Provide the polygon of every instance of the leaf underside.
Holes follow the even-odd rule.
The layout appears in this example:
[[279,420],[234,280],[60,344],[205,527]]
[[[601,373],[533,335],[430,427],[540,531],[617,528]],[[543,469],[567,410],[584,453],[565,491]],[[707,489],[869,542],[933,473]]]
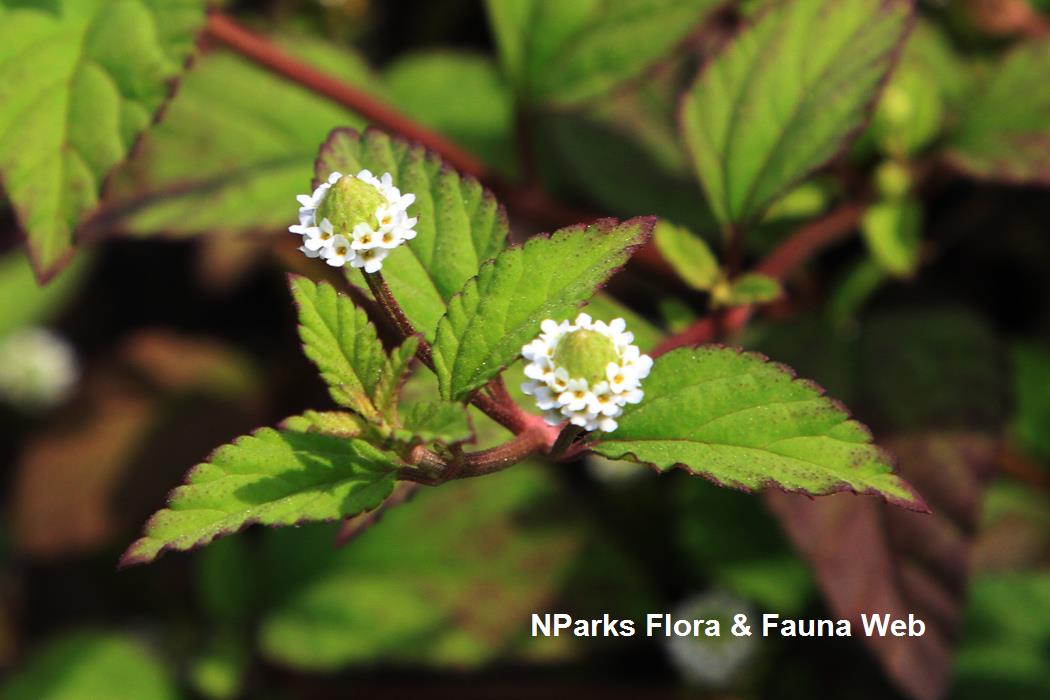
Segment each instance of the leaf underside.
[[728,49],[709,64],[683,99],[681,115],[683,133],[698,175],[716,214],[724,225],[745,226],[755,222],[774,199],[841,150],[849,137],[860,129],[905,36],[912,8],[907,0],[793,0],[768,11],[754,26],[740,34]]
[[539,334],[542,321],[549,318],[559,321],[566,318],[626,262],[634,248],[642,244],[651,234],[653,218],[636,218],[620,223],[607,218],[588,226],[576,226],[561,230],[548,237],[534,237],[522,246],[508,249],[487,265],[450,301],[447,315],[440,322],[433,350],[435,368],[443,398],[461,400],[493,378],[520,355],[521,347]]
[[891,459],[871,442],[871,433],[813,383],[797,379],[787,367],[768,362],[762,355],[718,347],[679,349],[661,357],[644,383],[645,400],[626,409],[615,432],[603,436],[591,449],[613,459],[628,459],[648,463],[663,471],[677,466],[728,487],[752,491],[770,486],[814,495],[823,495],[839,491],[878,495],[891,502],[916,510],[927,509],[921,499],[894,472]]
[[392,252],[383,263],[383,276],[413,326],[431,340],[448,301],[478,270],[481,264],[495,256],[503,247],[508,231],[506,213],[491,193],[472,178],[462,176],[423,148],[370,129],[361,134],[351,129],[335,129],[322,146],[315,165],[316,180],[326,179],[332,171],[355,174],[364,168],[379,176],[389,171],[395,185],[404,193],[416,194],[416,202],[409,207],[409,215],[418,217],[415,238]]
[[182,551],[207,544],[217,538],[234,533],[253,523],[276,526],[348,517],[378,506],[393,488],[396,458],[360,440],[265,428],[218,449],[208,461],[197,466],[188,475],[185,482],[170,494],[167,507],[154,514],[147,524],[143,536],[129,547],[120,561],[121,566],[149,563],[166,550]]
[[135,140],[150,124],[170,94],[171,86],[193,49],[194,37],[205,16],[203,0],[58,0],[53,7],[27,7],[24,2],[0,1],[0,178],[28,238],[28,244],[38,276],[45,278],[56,272],[72,252],[74,231],[86,214],[96,207],[106,175],[127,156]]

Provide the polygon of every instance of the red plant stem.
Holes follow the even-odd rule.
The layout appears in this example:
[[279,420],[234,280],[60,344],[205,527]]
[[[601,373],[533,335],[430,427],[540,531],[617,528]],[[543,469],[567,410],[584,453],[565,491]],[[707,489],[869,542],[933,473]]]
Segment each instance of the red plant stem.
[[434,370],[434,366],[431,347],[414,328],[403,312],[393,295],[380,272],[364,273],[368,285],[385,316],[393,324],[402,341],[413,336],[419,336],[419,345],[416,353],[419,358],[429,369]]
[[314,68],[288,54],[266,39],[246,29],[232,19],[217,11],[209,13],[206,31],[210,37],[265,68],[357,112],[368,120],[422,144],[439,153],[457,169],[481,179],[488,176],[489,172],[483,162],[445,137],[414,122],[372,96]]
[[[417,356],[430,370],[434,371],[432,349],[427,341],[423,339],[403,312],[380,272],[364,274],[366,281],[384,315],[393,325],[402,340],[415,336],[420,338]],[[507,392],[501,381],[494,380],[493,386],[497,388],[492,397],[478,391],[471,401],[476,407],[495,421],[515,433],[520,433],[535,426],[537,418],[521,410]]]
[[822,217],[803,226],[778,246],[755,267],[755,271],[782,280],[818,252],[832,244],[847,237],[858,224],[866,207],[864,202],[852,202],[844,204]]
[[[777,247],[755,267],[756,271],[782,280],[821,250],[849,235],[859,222],[865,208],[864,203],[847,203],[818,219],[803,226]],[[662,341],[650,353],[654,358],[679,347],[694,346],[731,335],[746,325],[753,311],[751,305],[734,308],[726,312],[713,314],[699,319],[681,332]]]

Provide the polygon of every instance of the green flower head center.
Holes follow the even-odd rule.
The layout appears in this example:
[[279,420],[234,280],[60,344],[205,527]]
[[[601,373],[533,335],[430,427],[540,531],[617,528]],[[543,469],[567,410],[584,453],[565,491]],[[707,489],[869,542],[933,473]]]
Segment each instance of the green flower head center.
[[376,224],[375,214],[378,207],[387,205],[387,200],[375,187],[352,176],[348,175],[338,180],[327,192],[315,216],[318,222],[329,219],[336,233],[346,234],[351,233],[356,225],[363,222],[367,223],[374,228]]
[[606,379],[606,367],[611,362],[618,362],[619,358],[613,341],[601,333],[585,329],[581,329],[566,334],[557,343],[552,357],[555,368],[564,368],[572,379],[586,379],[591,387],[597,383]]

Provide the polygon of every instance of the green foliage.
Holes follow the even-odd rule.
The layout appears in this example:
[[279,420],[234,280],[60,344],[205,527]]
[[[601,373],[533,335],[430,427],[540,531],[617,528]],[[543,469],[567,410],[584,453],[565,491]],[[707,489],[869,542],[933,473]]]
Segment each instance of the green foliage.
[[[333,286],[325,283],[318,285],[303,277],[293,277],[290,282],[291,291],[297,305],[300,325],[299,330],[305,353],[318,367],[335,401],[353,410],[368,420],[378,423],[385,420],[384,409],[396,402],[396,389],[407,366],[403,353],[396,353],[396,369],[385,352],[367,315],[346,297],[338,294]],[[414,343],[407,348],[414,352]]]
[[671,265],[682,280],[696,289],[708,291],[722,278],[722,273],[717,259],[705,241],[685,228],[662,219],[657,222],[653,232],[655,243],[663,258]]
[[1039,697],[1050,687],[1050,670],[1046,663],[1046,651],[1050,643],[1050,576],[1045,572],[1031,572],[982,577],[975,580],[970,590],[964,628],[964,638],[956,660],[954,696],[967,700],[994,696],[1006,700]]
[[218,449],[208,461],[197,466],[188,475],[185,483],[171,493],[167,507],[155,513],[146,526],[144,535],[129,548],[120,561],[123,566],[150,562],[166,550],[187,550],[240,530],[250,524],[285,525],[347,517],[376,507],[391,491],[394,482],[393,469],[400,464],[395,456],[358,439],[343,439],[314,433],[280,432],[266,428]]
[[5,189],[28,236],[29,248],[38,276],[48,278],[72,255],[73,233],[86,214],[96,207],[104,179],[127,155],[135,140],[149,125],[169,95],[171,81],[178,76],[193,47],[194,36],[204,17],[202,0],[60,0],[49,7],[7,0],[0,4],[0,171]]
[[1014,438],[1025,451],[1050,464],[1050,348],[1031,344],[1021,344],[1013,348],[1014,390],[1016,398],[1016,407],[1011,427]]
[[884,90],[874,115],[870,131],[875,142],[883,151],[896,157],[905,157],[919,152],[937,138],[943,128],[947,111],[959,102],[967,87],[967,79],[960,61],[954,54],[946,38],[934,27],[920,21],[908,37],[899,62]]
[[894,474],[890,458],[871,443],[871,434],[812,383],[798,380],[784,366],[772,364],[761,356],[722,348],[679,349],[659,358],[645,384],[645,400],[624,410],[617,432],[605,435],[591,447],[598,453],[614,459],[626,458],[649,463],[662,470],[677,466],[723,485],[748,490],[773,486],[818,496],[844,490],[880,495],[887,500],[914,509],[925,509],[923,502]]
[[900,277],[908,277],[914,274],[919,262],[922,209],[917,201],[910,197],[880,202],[871,206],[865,213],[861,223],[863,235],[874,260],[889,274]]
[[309,410],[300,415],[291,416],[283,420],[279,426],[283,429],[298,432],[315,432],[342,437],[357,437],[366,431],[368,426],[361,418],[350,413],[338,411],[317,411]]
[[337,129],[331,133],[321,148],[315,168],[317,180],[327,178],[331,172],[354,173],[366,168],[378,175],[389,172],[400,190],[416,194],[416,201],[409,209],[409,214],[418,217],[415,238],[392,252],[383,262],[383,276],[413,326],[431,341],[448,302],[478,270],[483,262],[492,258],[502,249],[508,230],[505,212],[492,195],[473,179],[461,176],[424,149],[373,130],[360,134],[348,129]]
[[[286,230],[296,211],[295,197],[307,190],[319,144],[337,126],[365,127],[363,118],[240,57],[219,51],[210,51],[201,56],[182,81],[160,124],[145,137],[137,157],[115,177],[111,216],[132,235],[174,234],[184,236],[218,232],[243,233]],[[305,62],[372,93],[383,93],[364,61],[355,51],[314,38],[291,37],[277,40],[280,47]]]
[[[691,567],[712,578],[717,585],[738,595],[754,601],[764,609],[790,615],[801,612],[814,593],[813,581],[804,563],[791,551],[772,518],[754,498],[698,480],[693,480],[675,489],[676,504],[680,513],[677,525],[677,537]],[[724,523],[733,523],[733,537],[725,537]]]
[[950,156],[959,167],[976,176],[1022,182],[1050,183],[1050,93],[1045,88],[1047,75],[1050,70],[1050,41],[1033,41],[1017,47],[989,71],[969,101],[950,140]]
[[838,152],[851,134],[861,126],[880,83],[892,65],[895,52],[905,34],[911,4],[900,0],[792,0],[768,11],[753,27],[743,32],[726,51],[707,66],[684,100],[682,114],[684,137],[713,210],[725,226],[746,226],[755,222],[772,200]]
[[619,84],[636,77],[690,33],[709,10],[718,5],[717,0],[585,0],[571,2],[556,0],[487,0],[488,13],[505,71],[521,96],[529,103],[572,104],[598,96]]
[[425,401],[411,405],[405,413],[403,420],[405,434],[398,436],[405,441],[419,440],[423,442],[439,441],[446,444],[452,444],[472,440],[473,430],[468,412],[464,406],[457,403],[437,401]]
[[745,273],[728,282],[724,282],[714,288],[712,295],[712,301],[715,306],[735,306],[762,303],[773,301],[780,297],[783,292],[779,282],[774,278],[758,273]]
[[71,296],[83,278],[88,266],[87,260],[79,259],[59,277],[45,287],[39,287],[36,282],[30,262],[21,252],[12,252],[0,257],[0,299],[17,300],[17,303],[7,303],[0,305],[0,338],[23,326],[44,321],[56,312]]
[[520,355],[521,347],[538,334],[541,321],[548,318],[561,319],[568,316],[626,262],[632,251],[649,237],[653,224],[651,219],[638,218],[619,223],[612,220],[604,220],[586,227],[578,226],[561,230],[548,237],[534,237],[523,246],[507,249],[482,269],[449,304],[448,312],[439,325],[434,349],[434,360],[443,398],[461,400],[493,378]]
[[174,700],[180,696],[161,664],[137,642],[119,634],[88,631],[80,631],[53,640],[31,657],[25,665],[5,683],[0,693],[1,700],[112,700],[116,698],[133,698],[137,700]]
[[512,141],[513,125],[512,96],[493,61],[480,54],[435,51],[416,53],[401,57],[384,72],[387,87],[395,104],[422,123],[443,133],[505,173],[513,174],[516,168]]
[[365,533],[350,546],[333,553],[328,529],[273,532],[266,543],[272,573],[268,583],[274,599],[259,628],[259,642],[264,654],[279,663],[305,669],[334,670],[347,664],[381,661],[397,663],[422,662],[432,665],[477,666],[527,638],[528,616],[550,604],[578,549],[579,531],[569,522],[559,522],[536,511],[558,494],[551,480],[541,470],[525,465],[490,477],[453,482],[419,493],[409,505],[387,511],[380,526]]
[[[1004,349],[985,319],[962,307],[919,306],[862,315],[855,327],[844,331],[818,319],[795,318],[792,322],[760,326],[751,346],[790,365],[801,374],[814,378],[853,408],[879,432],[905,433],[934,428],[975,428],[997,430],[1006,422],[1009,403]],[[872,281],[861,279],[862,287]]]

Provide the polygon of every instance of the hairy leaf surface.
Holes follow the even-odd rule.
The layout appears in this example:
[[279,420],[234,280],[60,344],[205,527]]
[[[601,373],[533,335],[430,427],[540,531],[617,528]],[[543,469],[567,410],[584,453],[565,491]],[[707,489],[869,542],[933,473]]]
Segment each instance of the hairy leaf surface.
[[191,470],[184,485],[177,487],[170,495],[167,507],[154,514],[147,524],[143,536],[127,550],[121,560],[121,566],[149,563],[166,550],[187,550],[236,532],[251,524],[288,525],[304,522],[334,520],[375,508],[392,490],[397,459],[361,440],[264,428],[216,451],[208,461]]
[[434,154],[375,130],[366,130],[362,135],[350,129],[335,129],[322,146],[315,167],[316,179],[327,178],[331,172],[354,173],[367,168],[378,176],[389,171],[402,193],[415,193],[416,201],[409,209],[409,215],[418,217],[415,238],[392,252],[384,261],[382,274],[406,315],[416,328],[431,340],[448,301],[478,270],[482,263],[496,255],[503,247],[508,231],[506,215],[491,193],[472,178],[461,176]]
[[28,236],[29,248],[38,276],[50,277],[72,253],[73,233],[84,216],[97,205],[103,181],[115,165],[124,160],[136,138],[147,128],[171,92],[171,81],[177,77],[193,48],[194,36],[203,19],[203,0],[70,0],[33,4],[4,0],[0,4],[0,179]]
[[435,367],[443,398],[459,401],[494,377],[520,354],[521,347],[539,333],[541,321],[548,318],[559,320],[566,318],[627,261],[632,251],[647,239],[653,226],[653,219],[637,218],[622,223],[607,219],[585,227],[577,226],[561,230],[548,237],[534,237],[522,246],[508,249],[479,271],[450,302],[448,312],[439,325],[433,350]]
[[[292,277],[290,285],[299,313],[299,331],[305,353],[318,367],[336,402],[352,409],[368,420],[378,422],[383,421],[383,415],[375,400],[377,390],[381,387],[384,393],[393,393],[387,384],[394,373],[374,328],[364,311],[356,306],[346,297],[338,294],[333,286],[326,283],[316,284],[305,277]],[[388,405],[388,397],[383,399],[383,407]]]
[[711,205],[724,225],[745,226],[755,222],[776,197],[839,152],[850,135],[860,128],[906,32],[911,4],[903,0],[791,0],[767,12],[754,26],[740,34],[724,53],[711,61],[684,98],[681,117],[684,137]]
[[644,385],[645,397],[640,404],[626,407],[615,432],[602,435],[593,446],[594,451],[613,459],[628,458],[649,463],[662,470],[677,466],[726,486],[748,490],[774,486],[817,496],[843,490],[876,495],[906,507],[924,511],[926,504],[894,473],[890,458],[871,443],[871,433],[811,382],[797,380],[788,368],[768,362],[763,356],[724,348],[678,349],[658,359]]

